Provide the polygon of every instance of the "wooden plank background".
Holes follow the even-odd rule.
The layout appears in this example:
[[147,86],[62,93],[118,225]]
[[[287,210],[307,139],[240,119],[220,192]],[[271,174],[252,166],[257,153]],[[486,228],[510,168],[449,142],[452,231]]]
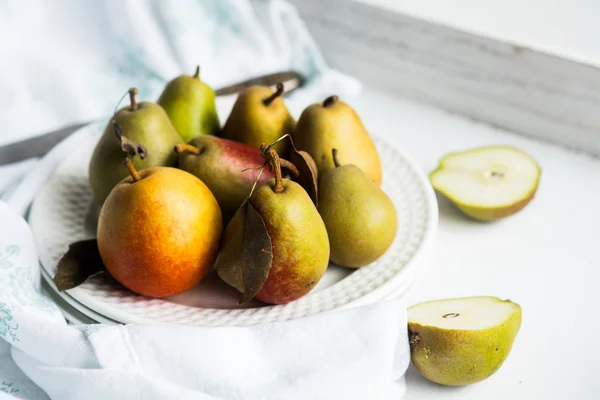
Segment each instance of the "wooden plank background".
[[321,48],[328,62],[337,69],[355,76],[364,82],[396,94],[419,100],[462,115],[522,134],[549,141],[600,157],[600,69],[514,45],[487,38],[353,1],[343,0],[292,0]]

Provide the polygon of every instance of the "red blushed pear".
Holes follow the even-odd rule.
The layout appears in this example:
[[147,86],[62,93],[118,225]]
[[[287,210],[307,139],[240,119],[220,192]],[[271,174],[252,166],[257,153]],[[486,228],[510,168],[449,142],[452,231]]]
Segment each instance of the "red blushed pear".
[[217,262],[217,272],[223,280],[243,293],[243,302],[255,298],[263,302],[273,304],[281,304],[290,302],[300,298],[310,292],[323,276],[328,265],[330,252],[328,236],[323,222],[311,198],[303,188],[295,182],[281,178],[281,161],[274,149],[263,144],[262,153],[275,173],[275,178],[257,186],[248,199],[242,205],[226,228]]
[[259,149],[242,143],[207,135],[203,135],[192,140],[187,144],[182,144],[175,146],[175,151],[179,154],[178,167],[198,177],[213,193],[222,210],[225,220],[229,220],[246,199],[255,181],[262,183],[275,177],[274,172],[264,171],[259,178],[259,170],[253,167],[263,164],[264,160]]
[[185,292],[198,284],[212,267],[217,255],[222,229],[222,216],[217,201],[207,186],[196,177],[184,171],[168,167],[157,167],[136,171],[128,157],[124,162],[130,174],[112,190],[104,203],[99,216],[97,238],[99,252],[108,271],[116,280],[135,293],[145,296],[160,298],[169,297]]

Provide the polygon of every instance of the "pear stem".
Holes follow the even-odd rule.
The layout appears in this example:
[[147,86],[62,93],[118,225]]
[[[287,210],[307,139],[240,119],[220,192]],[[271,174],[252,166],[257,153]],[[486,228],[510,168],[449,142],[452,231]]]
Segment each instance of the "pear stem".
[[126,167],[128,170],[133,180],[133,182],[137,182],[141,179],[138,172],[135,168],[135,167],[129,157],[126,157],[123,162]]
[[260,169],[265,167],[267,165],[266,161],[264,164],[253,167],[249,167],[241,170],[241,172],[246,172],[252,170]]
[[112,124],[113,124],[114,132],[119,141],[122,141],[122,132],[121,128],[116,121],[116,117],[118,110],[119,106],[124,99],[129,93],[131,89],[130,89],[122,95],[122,96],[116,105],[114,109],[113,116],[111,120]]
[[132,88],[129,90],[130,102],[130,108],[132,111],[137,110],[139,105],[138,104],[135,97],[137,95],[138,91],[138,89],[136,88]]
[[270,96],[267,98],[263,100],[263,105],[268,106],[278,97],[282,95],[284,88],[284,86],[281,82],[276,84],[276,91]]
[[[266,164],[263,165],[256,168],[260,168],[260,172],[258,173],[257,177],[254,182],[250,192],[248,196],[248,199],[251,198],[251,197],[262,174],[266,165]],[[249,168],[250,169],[245,169],[247,170],[251,169]],[[253,167],[252,169],[254,169]]]
[[199,64],[196,68],[195,73],[193,76],[195,78],[200,79],[200,67]]
[[332,150],[332,156],[335,167],[340,167],[341,164],[340,163],[337,154],[338,156],[338,150],[334,148]]
[[197,155],[201,154],[201,150],[193,145],[183,143],[175,146],[174,147],[174,151],[178,153],[179,154],[184,152],[188,152]]
[[333,95],[328,97],[323,101],[323,106],[327,108],[335,104],[339,99],[337,95]]
[[292,141],[290,134],[284,134],[268,146],[269,148],[272,147],[281,141],[287,138],[289,138],[290,141]]
[[282,182],[281,161],[275,149],[268,147],[264,142],[261,146],[261,150],[262,156],[266,159],[270,166],[270,169],[275,172],[275,182],[274,193],[280,193],[284,191],[284,188]]
[[[268,150],[281,141],[287,138],[293,143],[292,139],[290,134],[284,134],[268,146],[267,147],[266,143],[261,144],[260,149],[261,154],[265,155]],[[298,177],[300,174],[297,168],[294,164],[287,160],[280,158],[281,167],[286,169],[294,175],[294,177]]]
[[122,95],[122,96],[116,105],[114,109],[113,115],[113,119],[115,115],[116,116],[119,107],[121,103],[124,99],[129,93],[131,89],[130,89]]

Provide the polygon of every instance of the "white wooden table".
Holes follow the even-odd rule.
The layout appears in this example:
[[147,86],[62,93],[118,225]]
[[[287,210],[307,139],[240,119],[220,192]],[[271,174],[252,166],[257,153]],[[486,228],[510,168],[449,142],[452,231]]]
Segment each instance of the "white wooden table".
[[352,102],[372,133],[381,136],[394,145],[406,147],[427,173],[435,168],[440,157],[449,152],[486,145],[511,144],[536,157],[543,170],[537,197],[520,214],[496,223],[477,223],[465,218],[446,201],[440,198],[440,222],[433,254],[421,276],[405,297],[407,305],[433,299],[479,295],[492,295],[513,300],[523,307],[523,324],[512,351],[502,368],[486,381],[462,388],[448,388],[426,381],[412,366],[409,371],[407,400],[454,399],[469,400],[600,399],[600,380],[597,376],[600,351],[600,320],[595,316],[600,307],[600,292],[596,287],[600,277],[600,67],[600,39],[595,34],[600,4],[591,0],[523,1],[427,0],[413,2],[402,0],[290,0],[296,5],[331,65],[363,80],[366,92]]
[[596,0],[515,0],[449,0],[352,0],[448,25],[481,35],[536,49],[571,59],[600,66],[600,36],[596,34],[600,12],[600,3]]
[[450,388],[427,382],[412,366],[407,376],[408,390],[406,400],[458,399],[465,400],[600,399],[600,380],[597,376],[600,351],[600,319],[595,317],[600,309],[600,292],[597,288],[600,277],[600,160],[553,145],[496,129],[420,104],[367,88],[361,98],[353,100],[353,104],[372,133],[408,150],[428,173],[435,168],[440,157],[447,152],[490,144],[511,144],[535,156],[543,170],[537,197],[520,214],[496,223],[477,223],[465,218],[446,201],[440,200],[440,221],[437,240],[430,260],[423,268],[423,273],[405,298],[408,305],[427,300],[450,297],[481,295],[492,295],[513,300],[523,307],[523,323],[511,353],[502,368],[486,381],[463,388]]

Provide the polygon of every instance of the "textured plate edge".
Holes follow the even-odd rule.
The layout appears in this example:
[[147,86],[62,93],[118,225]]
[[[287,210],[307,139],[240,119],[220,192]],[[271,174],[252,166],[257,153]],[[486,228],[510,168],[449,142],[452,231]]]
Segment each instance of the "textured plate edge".
[[45,279],[42,278],[42,284],[40,290],[41,293],[51,299],[60,311],[66,321],[72,324],[81,325],[94,324],[98,321],[93,320],[88,316],[71,307],[65,302],[58,295],[50,286]]
[[71,296],[66,292],[60,292],[54,284],[50,275],[44,267],[40,267],[42,278],[48,286],[50,290],[62,300],[64,301],[76,311],[93,320],[98,323],[115,324],[121,324],[121,322],[100,314],[81,303]]
[[[414,272],[421,263],[423,256],[433,245],[435,233],[439,218],[437,200],[427,177],[423,170],[410,154],[402,147],[392,145],[383,139],[376,136],[376,140],[388,144],[401,155],[420,182],[427,202],[428,220],[419,246],[411,258],[398,273],[374,290],[345,304],[312,314],[299,316],[291,315],[275,318],[275,321],[293,320],[307,316],[371,304],[389,297],[396,292],[396,287],[404,279],[408,280],[407,284],[400,284],[403,289],[402,294],[408,290],[417,277]],[[95,313],[109,314],[120,323],[129,324],[162,325],[166,322],[148,319],[129,313],[121,312],[117,307],[102,306],[91,311]],[[97,306],[99,302],[93,297],[75,288],[68,293],[72,298],[83,306],[90,310],[92,309],[84,304],[89,301]],[[92,133],[93,126],[101,124],[99,122],[94,122],[83,127],[73,133],[74,138],[70,138],[73,146],[79,141]],[[268,322],[261,320],[238,324],[198,325],[199,326],[247,326]],[[37,195],[43,188],[38,190],[32,202],[32,212],[29,218],[35,218],[35,206]],[[44,266],[44,262],[40,262],[45,273],[51,275]]]

